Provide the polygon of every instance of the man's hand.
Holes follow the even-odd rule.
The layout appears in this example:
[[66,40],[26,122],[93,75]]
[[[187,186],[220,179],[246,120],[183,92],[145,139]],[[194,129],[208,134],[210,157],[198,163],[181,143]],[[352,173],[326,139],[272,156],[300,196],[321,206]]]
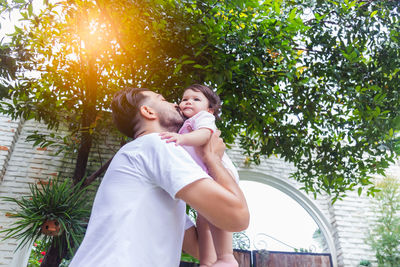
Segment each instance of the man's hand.
[[176,145],[181,145],[183,143],[184,139],[183,135],[177,133],[171,132],[162,132],[159,134],[161,137],[161,139],[166,140],[167,143],[174,142],[175,142]]
[[226,148],[225,144],[220,136],[221,132],[218,130],[213,133],[211,137],[207,143],[201,147],[196,148],[196,151],[198,155],[202,158],[203,162],[207,165],[208,162],[212,162],[216,160],[221,160]]

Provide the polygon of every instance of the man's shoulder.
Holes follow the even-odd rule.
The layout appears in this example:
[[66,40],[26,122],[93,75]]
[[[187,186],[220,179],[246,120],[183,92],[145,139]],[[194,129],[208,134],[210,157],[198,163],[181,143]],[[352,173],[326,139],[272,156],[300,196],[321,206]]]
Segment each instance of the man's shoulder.
[[133,151],[137,152],[141,154],[147,154],[168,153],[179,153],[178,150],[185,150],[180,146],[176,146],[175,143],[167,143],[166,140],[161,139],[160,133],[152,133],[140,137],[128,143],[122,147],[120,151],[123,152]]
[[165,145],[165,141],[161,140],[161,138],[158,133],[154,133],[150,134],[147,134],[129,142],[120,148],[116,155],[116,156],[129,155],[127,156],[144,155],[150,153],[150,154],[154,153],[155,150],[162,148],[163,145]]
[[159,135],[159,133],[151,133],[142,136],[136,139],[131,141],[123,146],[123,148],[137,147],[144,146],[155,146],[161,144],[159,143],[164,143]]

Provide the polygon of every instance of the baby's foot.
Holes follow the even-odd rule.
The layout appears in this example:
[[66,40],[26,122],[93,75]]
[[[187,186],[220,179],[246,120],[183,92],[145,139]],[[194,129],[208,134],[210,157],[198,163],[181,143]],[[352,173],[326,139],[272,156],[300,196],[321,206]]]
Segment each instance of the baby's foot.
[[238,263],[232,254],[228,254],[218,257],[218,260],[210,267],[239,267]]

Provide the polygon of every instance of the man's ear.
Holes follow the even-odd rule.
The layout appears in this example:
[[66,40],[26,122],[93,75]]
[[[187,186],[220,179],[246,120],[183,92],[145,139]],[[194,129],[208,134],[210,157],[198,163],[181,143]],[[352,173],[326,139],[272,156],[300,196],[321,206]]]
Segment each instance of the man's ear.
[[150,120],[153,120],[157,118],[155,110],[150,107],[146,105],[144,105],[140,107],[140,112],[143,117]]

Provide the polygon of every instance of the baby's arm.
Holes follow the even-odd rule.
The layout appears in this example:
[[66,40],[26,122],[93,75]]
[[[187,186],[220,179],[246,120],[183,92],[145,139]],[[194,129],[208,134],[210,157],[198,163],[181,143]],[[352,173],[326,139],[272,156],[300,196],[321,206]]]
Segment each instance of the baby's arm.
[[202,146],[207,143],[211,136],[212,132],[210,129],[206,128],[200,128],[189,133],[181,134],[170,132],[164,132],[160,133],[161,138],[163,139],[167,139],[167,143],[171,142],[175,142],[177,144],[175,145],[196,146]]

